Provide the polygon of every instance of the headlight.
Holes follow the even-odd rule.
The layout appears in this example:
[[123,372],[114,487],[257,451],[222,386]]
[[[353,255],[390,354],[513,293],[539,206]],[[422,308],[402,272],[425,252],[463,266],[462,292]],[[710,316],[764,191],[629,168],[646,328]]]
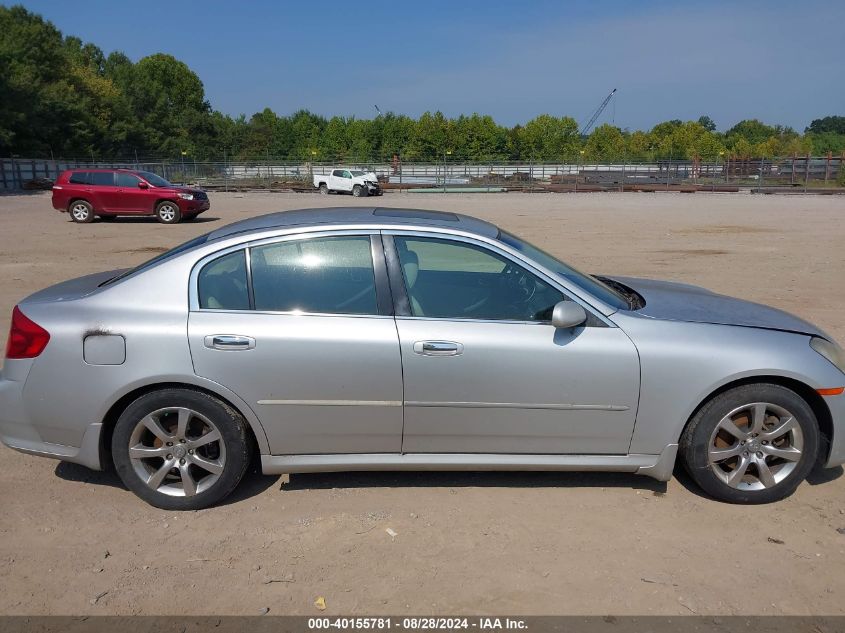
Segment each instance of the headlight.
[[825,339],[817,337],[813,337],[810,341],[810,346],[817,352],[824,357],[842,372],[845,373],[845,351],[838,345]]
[[187,200],[193,200],[194,197],[193,194],[187,193],[179,193],[176,195],[181,198]]

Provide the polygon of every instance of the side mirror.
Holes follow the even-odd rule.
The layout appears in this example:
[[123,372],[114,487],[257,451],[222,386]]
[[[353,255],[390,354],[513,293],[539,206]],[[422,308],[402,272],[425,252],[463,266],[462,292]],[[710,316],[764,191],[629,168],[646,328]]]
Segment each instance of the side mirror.
[[148,183],[147,183],[143,181],[139,181],[138,183],[138,187],[141,189],[146,189],[149,187]]
[[552,317],[552,325],[557,328],[567,329],[576,327],[584,323],[587,319],[587,314],[583,307],[573,301],[561,301],[554,306]]

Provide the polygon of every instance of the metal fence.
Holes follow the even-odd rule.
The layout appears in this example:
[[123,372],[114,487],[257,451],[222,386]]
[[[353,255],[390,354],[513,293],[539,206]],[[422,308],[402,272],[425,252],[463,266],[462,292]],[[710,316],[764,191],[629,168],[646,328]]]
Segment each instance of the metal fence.
[[734,191],[743,188],[768,192],[790,191],[837,192],[845,189],[844,157],[792,157],[777,159],[728,159],[711,162],[695,160],[665,160],[643,163],[621,161],[612,163],[474,162],[452,161],[448,156],[439,162],[401,162],[325,163],[289,161],[238,162],[156,161],[72,161],[12,158],[0,159],[0,189],[7,192],[30,189],[48,189],[59,173],[67,169],[102,168],[139,169],[154,172],[173,182],[192,184],[211,190],[241,191],[254,189],[313,191],[312,175],[327,173],[336,168],[357,169],[374,172],[385,188],[403,191],[522,191],[531,192],[554,191],[655,191],[662,190],[695,191],[699,190]]

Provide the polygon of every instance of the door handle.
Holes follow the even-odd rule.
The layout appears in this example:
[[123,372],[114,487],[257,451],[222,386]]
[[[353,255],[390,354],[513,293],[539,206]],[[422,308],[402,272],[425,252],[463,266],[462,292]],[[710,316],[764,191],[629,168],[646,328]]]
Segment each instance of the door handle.
[[415,353],[423,355],[436,356],[451,356],[460,355],[463,351],[464,346],[460,343],[448,341],[418,341],[413,344],[413,349]]
[[217,335],[210,335],[205,337],[204,342],[205,346],[212,349],[227,351],[246,350],[255,348],[255,338],[238,335],[227,335],[219,334]]

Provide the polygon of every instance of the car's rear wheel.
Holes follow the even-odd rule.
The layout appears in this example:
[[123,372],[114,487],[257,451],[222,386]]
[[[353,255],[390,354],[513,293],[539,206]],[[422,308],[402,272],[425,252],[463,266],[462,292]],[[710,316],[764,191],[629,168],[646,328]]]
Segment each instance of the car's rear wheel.
[[156,206],[156,216],[159,222],[167,224],[174,224],[179,222],[181,218],[181,213],[177,203],[170,201],[163,201]]
[[792,390],[777,384],[752,384],[736,387],[718,395],[704,405],[694,416],[681,437],[680,450],[685,467],[694,481],[712,496],[728,502],[754,504],[776,501],[791,495],[809,473],[816,461],[820,442],[818,423],[812,410],[805,400]]
[[319,190],[320,194],[324,195],[328,195],[329,191],[327,186],[325,183],[321,183],[319,187]]
[[112,457],[119,476],[128,488],[151,505],[168,510],[196,510],[218,503],[232,492],[241,480],[250,460],[251,449],[246,422],[239,413],[224,403],[206,393],[180,388],[169,388],[143,395],[128,406],[117,421],[112,438]]
[[89,223],[93,221],[94,215],[92,204],[84,200],[76,200],[71,203],[69,207],[69,212],[72,220],[77,223]]
[[352,195],[356,197],[366,197],[368,194],[368,190],[360,185],[354,185]]

